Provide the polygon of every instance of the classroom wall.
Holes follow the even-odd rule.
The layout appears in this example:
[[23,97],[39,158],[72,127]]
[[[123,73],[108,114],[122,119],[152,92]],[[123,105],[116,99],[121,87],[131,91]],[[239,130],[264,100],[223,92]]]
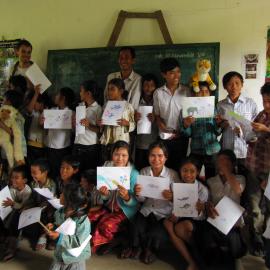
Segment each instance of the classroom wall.
[[[44,1],[38,0],[0,0],[1,15],[0,20],[0,36],[5,39],[25,38],[30,40],[34,46],[33,58],[45,71],[48,50],[53,49],[82,48],[101,47],[106,46],[117,17],[119,10],[143,12],[150,12],[161,9],[162,10],[174,43],[221,42],[220,59],[220,86],[223,74],[231,70],[236,70],[242,72],[242,58],[245,53],[259,53],[260,61],[258,79],[245,81],[245,90],[248,95],[255,99],[261,109],[261,99],[259,93],[259,88],[264,83],[266,40],[267,28],[270,24],[269,14],[270,6],[270,0],[205,0],[201,1],[187,0],[158,0],[152,1],[138,0],[134,1],[128,0],[101,0],[97,1],[87,0],[48,0]],[[164,42],[156,21],[148,19],[129,19],[125,24],[118,41],[117,45],[140,45],[163,44]],[[225,91],[220,87],[220,99],[226,95]]]

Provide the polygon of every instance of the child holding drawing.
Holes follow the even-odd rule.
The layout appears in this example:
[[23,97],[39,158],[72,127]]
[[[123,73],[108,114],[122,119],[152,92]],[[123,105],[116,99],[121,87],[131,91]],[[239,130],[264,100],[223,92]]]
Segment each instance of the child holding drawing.
[[204,213],[205,211],[205,206],[208,199],[208,191],[206,187],[200,182],[196,180],[198,173],[198,166],[196,161],[190,158],[183,161],[180,166],[179,172],[180,176],[180,180],[185,183],[198,185],[198,200],[196,204],[196,208],[198,212],[198,217],[189,218],[181,217],[177,222],[177,218],[174,215],[164,221],[164,225],[169,234],[171,240],[177,250],[183,257],[186,261],[188,265],[187,269],[192,270],[199,269],[196,261],[190,251],[189,246],[192,246],[193,250],[197,250],[195,244],[200,244],[200,234],[199,230],[202,224],[201,220],[202,221],[205,217]]
[[119,244],[120,239],[117,235],[118,233],[123,232],[123,225],[134,216],[137,210],[137,201],[134,194],[134,186],[135,186],[138,173],[136,169],[130,164],[129,143],[122,141],[118,141],[113,145],[111,157],[111,161],[107,161],[103,166],[112,167],[131,167],[130,180],[130,190],[128,190],[119,184],[117,190],[108,190],[107,186],[102,186],[99,190],[102,200],[107,209],[101,208],[96,215],[99,215],[95,231],[93,232],[92,245],[93,245],[92,250],[100,255],[103,254],[108,253],[114,246]]
[[[151,123],[151,134],[137,134],[136,139],[135,165],[138,170],[140,170],[148,165],[148,149],[149,145],[157,139],[158,134],[158,130],[157,126],[155,122],[155,117],[153,112],[147,115],[148,119]],[[158,85],[157,78],[152,74],[145,74],[142,79],[142,93],[138,108],[142,106],[153,106],[153,95]],[[137,122],[141,119],[141,114],[137,111],[135,113],[135,121]]]
[[[163,220],[171,215],[172,209],[172,194],[171,190],[164,190],[162,194],[164,199],[147,198],[141,195],[143,188],[140,184],[136,184],[134,189],[138,201],[143,203],[140,210],[136,215],[133,221],[131,222],[130,245],[122,251],[121,258],[130,258],[139,259],[141,256],[143,263],[150,264],[155,260],[155,256],[154,252],[158,249],[162,240],[167,236],[163,226]],[[179,180],[177,173],[173,170],[166,167],[165,163],[168,157],[168,150],[162,142],[154,142],[149,147],[149,151],[148,158],[150,166],[145,168],[140,171],[141,175],[165,178],[169,178],[170,184]]]
[[120,79],[116,78],[109,81],[108,86],[107,96],[109,101],[124,101],[125,103],[124,110],[122,114],[122,118],[118,119],[117,122],[118,126],[104,125],[102,124],[102,120],[99,121],[99,124],[102,128],[101,144],[104,145],[103,152],[103,161],[108,160],[110,155],[111,150],[114,143],[120,140],[125,141],[128,143],[130,142],[130,132],[134,131],[135,127],[134,110],[131,104],[124,100],[125,91],[125,87],[124,82]]
[[[89,243],[90,238],[91,226],[87,216],[88,210],[88,200],[85,192],[82,187],[76,184],[67,184],[64,188],[60,196],[60,203],[64,206],[55,212],[54,219],[54,224],[52,223],[47,224],[48,229],[47,233],[50,238],[56,242],[56,247],[54,255],[54,260],[49,270],[75,269],[80,270],[86,270],[85,262],[90,256],[90,247]],[[74,234],[68,235],[63,231],[54,230],[67,220],[71,219],[76,225]],[[81,250],[75,254],[73,249],[80,248],[81,246]]]
[[10,190],[11,198],[7,198],[3,202],[1,207],[12,207],[12,211],[4,220],[2,226],[5,232],[6,242],[5,248],[5,252],[2,257],[3,261],[8,261],[14,257],[17,249],[17,240],[19,233],[18,227],[20,212],[25,206],[31,194],[31,188],[27,184],[26,171],[26,167],[23,165],[12,168],[10,180],[11,184]]

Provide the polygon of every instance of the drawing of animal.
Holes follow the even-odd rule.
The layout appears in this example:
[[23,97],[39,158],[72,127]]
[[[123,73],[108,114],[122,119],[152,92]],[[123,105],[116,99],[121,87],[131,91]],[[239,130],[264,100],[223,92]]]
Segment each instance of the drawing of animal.
[[185,201],[189,199],[189,197],[182,197],[184,198],[180,198],[177,200],[181,201]]
[[182,206],[178,208],[185,209],[192,207],[191,206],[191,205],[187,203]]
[[187,109],[187,114],[190,116],[194,116],[195,113],[198,114],[198,108],[196,107],[190,107],[188,108]]

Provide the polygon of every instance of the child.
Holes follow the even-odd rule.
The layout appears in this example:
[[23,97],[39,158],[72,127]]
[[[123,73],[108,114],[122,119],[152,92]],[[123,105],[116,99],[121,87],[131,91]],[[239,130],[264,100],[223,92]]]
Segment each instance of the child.
[[24,96],[27,91],[27,81],[25,77],[21,75],[14,75],[9,78],[9,90],[15,90],[21,92],[23,96]]
[[3,261],[8,261],[14,257],[17,249],[17,240],[19,233],[18,227],[20,212],[25,207],[26,203],[29,198],[31,194],[31,188],[27,185],[26,172],[26,167],[23,165],[19,165],[21,166],[14,167],[11,172],[10,182],[11,182],[10,192],[12,199],[8,198],[2,201],[2,205],[5,207],[12,206],[12,211],[7,217],[4,221],[5,234],[7,242],[5,246],[5,252],[3,257]]
[[157,125],[159,129],[159,134],[164,143],[167,147],[169,151],[169,158],[167,162],[167,167],[177,170],[180,163],[182,159],[186,157],[188,142],[187,138],[179,135],[179,120],[181,108],[182,98],[188,96],[189,89],[184,86],[180,84],[180,74],[181,76],[180,66],[178,62],[175,58],[166,58],[161,61],[160,66],[162,77],[165,79],[166,83],[161,87],[156,90],[153,97],[154,99],[154,111]]
[[[58,175],[62,158],[67,155],[71,152],[70,145],[71,147],[71,129],[49,129],[47,136],[47,155],[50,165],[51,171],[51,175],[55,180]],[[55,98],[55,103],[57,107],[52,109],[66,110],[71,109],[74,98],[74,94],[73,90],[67,87],[63,87],[65,88],[61,88]],[[40,123],[44,125],[44,117]]]
[[256,140],[250,141],[248,147],[248,151],[246,161],[246,165],[248,170],[247,185],[247,190],[249,201],[250,211],[249,215],[251,216],[251,231],[254,250],[252,253],[257,255],[260,254],[263,248],[262,235],[264,231],[264,227],[265,219],[260,206],[260,203],[263,196],[263,192],[260,185],[261,179],[260,175],[269,175],[270,167],[270,83],[265,83],[261,89],[261,93],[263,101],[263,105],[264,109],[257,115],[253,123],[252,122],[252,127],[257,136]]
[[197,164],[195,160],[189,158],[182,162],[181,166],[179,171],[181,179],[184,183],[194,184],[198,184],[198,200],[196,206],[198,213],[198,217],[194,218],[182,218],[177,222],[175,224],[175,216],[165,220],[164,225],[169,234],[171,240],[177,250],[183,257],[186,261],[188,265],[187,269],[192,270],[199,269],[195,260],[192,256],[188,248],[188,245],[192,245],[194,239],[196,244],[200,243],[200,239],[195,239],[199,235],[198,231],[202,225],[201,222],[205,217],[204,213],[205,205],[208,199],[208,190],[203,184],[196,180],[198,173],[198,169]]
[[100,146],[98,143],[98,138],[99,128],[97,125],[97,120],[101,118],[102,110],[100,106],[96,101],[96,98],[98,94],[98,87],[95,81],[90,80],[82,83],[80,90],[80,96],[82,103],[79,104],[79,106],[86,105],[86,118],[81,120],[80,124],[85,126],[85,134],[78,134],[75,139],[73,150],[73,154],[78,156],[81,166],[81,170],[94,169],[99,165],[100,151]]
[[[169,190],[164,190],[163,193],[164,200],[160,200],[151,198],[147,198],[140,195],[142,188],[140,184],[136,184],[134,189],[138,201],[143,203],[140,210],[136,215],[131,225],[130,246],[122,251],[121,257],[126,258],[131,257],[138,260],[141,254],[142,256],[142,261],[147,264],[149,264],[153,262],[155,258],[154,252],[158,250],[161,242],[166,235],[163,225],[163,220],[171,215],[172,209],[172,192]],[[154,142],[149,147],[149,151],[148,158],[150,166],[145,168],[140,171],[140,174],[150,176],[168,178],[171,183],[179,181],[177,173],[173,170],[166,167],[165,163],[168,157],[168,150],[162,142]]]
[[[155,121],[154,113],[149,113],[148,116],[149,121],[152,123],[152,127],[151,134],[138,134],[136,137],[136,144],[135,161],[135,165],[138,170],[140,170],[148,165],[148,149],[149,145],[157,139],[158,134],[158,130]],[[142,96],[139,103],[139,106],[153,106],[153,94],[157,87],[158,83],[157,78],[152,74],[146,74],[142,79]],[[138,122],[141,116],[139,112],[135,112],[135,121]]]
[[247,153],[247,146],[241,127],[236,123],[231,123],[224,119],[227,118],[226,114],[231,111],[244,116],[248,120],[253,120],[257,114],[257,106],[255,102],[250,98],[246,97],[242,94],[242,89],[244,81],[242,75],[234,71],[226,73],[223,77],[223,87],[228,93],[227,97],[219,102],[217,105],[217,111],[219,115],[217,117],[217,122],[222,128],[222,136],[221,141],[222,149],[230,149],[234,151],[236,155],[238,162],[238,167],[241,173],[241,174],[245,174],[244,164]]
[[133,66],[135,62],[136,56],[134,48],[126,46],[125,46],[121,48],[120,48],[118,56],[118,61],[120,68],[120,70],[122,71],[109,74],[107,78],[107,81],[104,93],[105,97],[105,101],[108,100],[107,94],[109,81],[116,78],[124,80],[123,81],[125,86],[124,88],[128,93],[127,100],[132,106],[136,111],[137,109],[139,104],[141,93],[141,76],[135,72],[134,73]]
[[103,166],[127,167],[131,167],[130,182],[130,190],[125,189],[124,187],[119,185],[117,190],[112,191],[108,190],[106,186],[102,186],[99,191],[102,196],[103,202],[108,210],[107,212],[103,207],[100,211],[101,215],[97,223],[95,231],[93,233],[92,243],[93,245],[92,250],[100,255],[109,252],[113,247],[119,243],[120,238],[116,237],[117,233],[122,232],[124,223],[131,219],[135,214],[137,210],[137,201],[134,194],[134,186],[135,186],[138,173],[130,163],[129,147],[128,143],[122,141],[118,141],[113,145],[112,152],[111,161],[107,161]]
[[[207,205],[208,217],[214,218],[219,214],[214,207],[225,195],[238,204],[240,204],[240,199],[245,187],[245,177],[241,175],[237,175],[236,172],[237,161],[236,156],[232,150],[226,149],[228,150],[223,150],[218,153],[216,164],[217,175],[207,180],[210,193],[210,200]],[[225,235],[209,224],[206,225],[205,230],[204,249],[205,253],[210,260],[219,256],[222,252],[221,247],[225,245],[228,249],[230,256],[235,259],[239,258],[245,254],[246,248],[240,233],[240,228],[243,224],[243,219],[241,218],[227,235]]]
[[[45,225],[53,219],[54,209],[48,202],[46,197],[42,196],[38,192],[34,191],[35,188],[39,188],[43,189],[47,188],[52,194],[54,196],[56,196],[56,185],[54,181],[48,177],[49,169],[49,162],[45,159],[41,158],[34,161],[31,165],[31,174],[33,181],[31,184],[33,191],[31,198],[28,204],[29,207],[46,207],[42,211],[41,220]],[[48,249],[52,249],[51,244],[47,244],[47,240],[46,236],[43,232],[42,227],[38,224],[33,224],[26,228],[24,231],[25,234],[30,234],[38,239],[34,239],[30,235],[34,250],[38,251],[43,249],[47,246]],[[35,231],[35,233],[32,232]]]
[[[119,126],[104,126],[103,131],[101,138],[101,144],[105,146],[103,149],[103,161],[109,160],[109,155],[111,151],[112,145],[116,142],[120,140],[127,141],[125,142],[129,143],[130,139],[129,133],[135,129],[134,110],[132,106],[127,102],[125,100],[125,108],[122,115],[122,118],[117,121]],[[108,100],[113,101],[123,101],[124,99],[123,97],[125,89],[125,85],[121,79],[111,79],[108,84]],[[100,120],[98,124],[102,126],[102,120]]]
[[59,177],[57,181],[57,193],[59,196],[62,192],[65,185],[71,182],[79,183],[79,178],[78,174],[80,165],[80,163],[77,157],[73,155],[67,155],[69,156],[65,156],[62,160],[60,170],[60,179]]
[[[91,228],[89,220],[87,216],[88,209],[87,202],[87,198],[85,192],[81,186],[74,184],[69,184],[64,187],[63,192],[60,197],[60,203],[64,206],[56,211],[54,217],[55,222],[47,224],[47,228],[51,231],[46,233],[52,240],[56,241],[56,247],[54,255],[54,260],[51,266],[50,265],[50,270],[75,269],[81,270],[85,270],[85,262],[90,256],[90,247],[89,242],[85,247],[77,258],[69,253],[69,249],[74,249],[80,247],[89,236],[91,232]],[[74,235],[65,235],[54,230],[59,226],[68,219],[69,217],[76,223],[76,227]]]
[[[215,176],[214,156],[219,152],[221,148],[217,138],[221,133],[221,128],[218,127],[214,118],[201,118],[195,119],[192,115],[180,120],[180,130],[183,135],[191,138],[191,152],[190,157],[198,161],[199,165],[198,172],[200,173],[203,164],[205,168],[205,179]],[[195,96],[202,97],[206,97],[210,96],[210,91],[209,86],[207,82],[199,82],[199,86],[200,90]]]

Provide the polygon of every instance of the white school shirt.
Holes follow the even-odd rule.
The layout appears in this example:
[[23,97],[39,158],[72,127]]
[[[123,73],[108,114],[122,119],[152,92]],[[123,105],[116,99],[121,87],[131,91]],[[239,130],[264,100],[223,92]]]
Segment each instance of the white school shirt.
[[185,97],[189,96],[189,89],[186,87],[180,84],[178,88],[175,91],[173,97],[170,91],[165,84],[165,85],[159,88],[155,91],[153,96],[154,102],[154,111],[155,115],[159,116],[165,123],[166,127],[171,128],[175,130],[179,130],[180,122],[180,114],[182,107],[181,105],[183,97]]
[[[220,176],[216,175],[217,176],[212,177],[207,180],[207,183],[209,187],[211,200],[215,206],[225,195],[231,199],[238,204],[240,204],[240,202],[241,194],[237,194],[232,188],[230,184],[227,182],[223,183]],[[240,184],[242,192],[244,191],[246,183],[245,178],[244,176],[240,175],[235,175],[236,179]]]
[[[75,144],[88,145],[92,145],[97,144],[99,139],[97,133],[88,129],[89,128],[85,128],[85,134],[78,134],[75,138]],[[86,117],[90,122],[90,124],[95,125],[97,125],[97,120],[100,119],[101,119],[102,112],[102,108],[101,107],[97,102],[93,102],[92,104],[87,107],[86,108]],[[83,102],[78,105],[80,106],[87,105]]]
[[23,190],[19,191],[20,190],[15,189],[12,187],[10,188],[10,192],[12,199],[14,202],[13,208],[16,209],[21,209],[25,204],[29,198],[32,192],[31,188],[26,184]]
[[[226,112],[232,111],[243,116],[247,119],[251,121],[255,118],[258,112],[256,103],[251,98],[245,97],[242,93],[238,99],[238,101],[234,104],[228,96],[217,104],[217,111],[221,116],[225,116]],[[247,148],[248,146],[245,139],[242,135],[239,136],[235,134],[232,127],[230,126],[222,130],[222,136],[221,141],[222,149],[229,149],[233,150],[237,158],[241,159],[246,158],[247,154]]]
[[[48,132],[46,141],[46,145],[48,148],[57,149],[62,149],[70,146],[71,144],[71,134],[72,130],[70,129],[48,129]],[[69,110],[69,108],[67,107],[62,110]],[[51,108],[56,110],[60,108],[57,107],[55,108]]]
[[[169,217],[172,214],[173,204],[171,201],[165,200],[166,199],[162,200],[152,198],[148,198],[141,196],[137,196],[137,200],[140,202],[143,202],[140,212],[146,217],[151,213],[155,215],[158,220]],[[159,177],[168,178],[170,179],[170,185],[175,182],[179,182],[179,178],[177,172],[164,166],[161,173]],[[153,176],[153,172],[150,166],[145,168],[144,168],[140,171],[140,175]]]
[[[131,104],[135,111],[136,110],[137,110],[139,104],[141,93],[141,76],[132,70],[132,71],[128,78],[124,79],[125,89],[128,93],[127,101]],[[104,92],[105,98],[105,102],[107,99],[107,93],[108,83],[111,79],[118,78],[122,79],[122,77],[121,72],[116,72],[108,75],[106,85]]]
[[[198,200],[203,203],[206,203],[208,201],[209,193],[207,187],[200,182],[201,181],[195,180],[194,184],[195,183],[198,184]],[[197,220],[201,220],[205,219],[205,214],[203,210],[198,217],[195,217],[192,219]]]

